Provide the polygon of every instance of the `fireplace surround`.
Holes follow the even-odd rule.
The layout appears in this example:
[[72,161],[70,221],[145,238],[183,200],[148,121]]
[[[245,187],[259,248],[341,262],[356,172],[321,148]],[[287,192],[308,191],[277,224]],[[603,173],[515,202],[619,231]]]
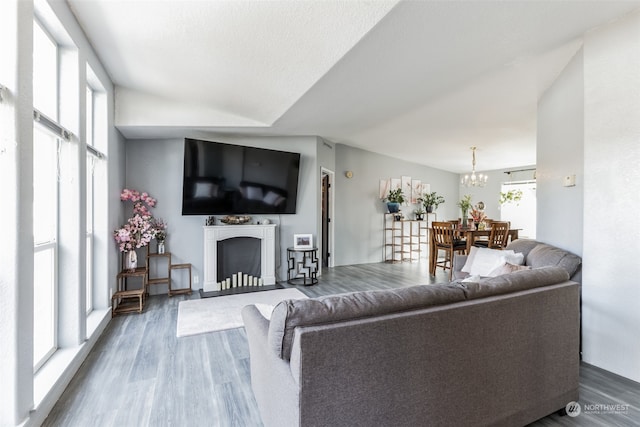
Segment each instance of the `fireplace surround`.
[[276,284],[275,271],[275,234],[276,224],[249,224],[245,225],[236,225],[204,226],[204,274],[202,294],[230,291],[229,293],[237,293],[238,288],[225,289],[224,283],[221,287],[221,280],[218,276],[219,243],[228,239],[243,238],[250,238],[259,239],[260,279],[261,286],[250,285],[245,287],[255,289],[246,289],[246,291],[258,290],[259,288]]

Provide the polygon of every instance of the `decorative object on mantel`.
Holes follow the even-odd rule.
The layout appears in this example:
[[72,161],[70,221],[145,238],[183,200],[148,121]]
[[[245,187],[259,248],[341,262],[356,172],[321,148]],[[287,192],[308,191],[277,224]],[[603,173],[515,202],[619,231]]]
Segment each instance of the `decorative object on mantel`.
[[247,224],[251,220],[251,216],[224,216],[220,221],[225,224],[232,225],[236,225]]
[[121,201],[129,201],[133,202],[133,216],[129,218],[124,225],[114,231],[113,235],[120,252],[129,252],[126,258],[128,265],[125,267],[131,271],[135,259],[135,265],[137,268],[137,256],[134,250],[147,246],[155,236],[155,232],[152,222],[153,218],[150,209],[156,205],[156,199],[152,198],[149,194],[145,192],[141,193],[135,190],[125,189],[120,194]]
[[416,221],[417,220],[420,221],[424,220],[424,217],[425,211],[422,206],[419,206],[414,212]]
[[209,216],[205,221],[205,226],[211,226],[215,225],[215,217],[213,216]]
[[468,187],[483,187],[487,184],[488,176],[482,173],[476,174],[475,168],[476,164],[476,159],[475,155],[477,147],[474,146],[470,148],[472,151],[472,171],[470,174],[466,174],[461,180],[461,185]]

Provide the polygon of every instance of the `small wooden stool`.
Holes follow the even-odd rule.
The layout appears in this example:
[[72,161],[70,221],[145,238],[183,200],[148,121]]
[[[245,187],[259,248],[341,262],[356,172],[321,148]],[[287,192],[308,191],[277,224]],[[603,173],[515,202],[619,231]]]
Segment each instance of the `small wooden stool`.
[[182,294],[191,294],[192,290],[192,265],[189,263],[182,264],[172,264],[170,267],[171,270],[184,269],[188,269],[189,283],[188,288],[172,289],[171,285],[171,281],[169,281],[168,291],[168,295],[170,296]]
[[[116,292],[112,295],[112,317],[118,314],[134,312],[142,313],[144,307],[147,291],[147,277],[148,271],[146,267],[140,267],[133,270],[122,270],[117,276]],[[127,279],[136,277],[143,281],[140,289],[127,289]]]

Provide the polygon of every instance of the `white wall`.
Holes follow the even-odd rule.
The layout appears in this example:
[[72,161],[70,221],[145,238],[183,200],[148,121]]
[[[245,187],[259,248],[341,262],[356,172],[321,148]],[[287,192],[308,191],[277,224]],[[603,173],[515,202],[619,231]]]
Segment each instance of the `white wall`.
[[[537,150],[537,240],[552,244],[570,251],[578,255],[582,255],[583,239],[583,193],[584,183],[583,160],[584,122],[584,99],[583,52],[579,50],[554,83],[541,98],[538,103]],[[576,175],[576,187],[563,187],[563,179],[564,175]]]
[[[640,208],[640,168],[640,90],[640,13],[636,12],[620,20],[591,31],[585,37],[583,49],[577,53],[539,102],[538,121],[538,238],[582,255],[582,331],[583,361],[640,382],[640,322],[638,274],[636,255],[640,250],[640,243],[633,218]],[[562,176],[576,173],[577,186],[566,188],[562,186]]]
[[32,48],[32,29],[33,3],[11,0],[2,4],[3,25],[0,25],[0,54],[2,61],[0,68],[0,84],[6,87],[0,109],[0,195],[3,205],[0,211],[0,220],[4,227],[3,243],[0,247],[0,356],[0,376],[2,380],[2,403],[0,407],[0,425],[9,426],[17,424],[26,418],[34,402],[33,387],[33,264],[32,164],[33,159]]
[[[335,230],[335,265],[344,265],[379,262],[383,261],[383,214],[387,211],[386,204],[379,199],[379,180],[409,176],[431,185],[431,190],[443,195],[446,202],[437,209],[438,219],[458,218],[459,210],[456,206],[458,199],[458,175],[429,167],[392,158],[341,144],[336,144],[336,161],[335,206],[334,226]],[[412,218],[415,206],[403,207],[402,210],[408,218]],[[349,179],[345,177],[344,171],[353,171],[353,178]]]
[[[198,275],[199,283],[193,286],[197,289],[202,288],[203,270],[203,227],[207,216],[182,216],[182,195],[184,139],[173,139],[169,140],[128,140],[126,146],[126,188],[147,192],[159,202],[153,210],[154,216],[161,218],[168,222],[166,249],[172,253],[172,263],[192,263],[194,276]],[[301,168],[298,187],[297,213],[293,215],[254,215],[253,220],[267,218],[278,225],[276,242],[278,255],[276,275],[278,280],[286,280],[286,248],[293,245],[293,233],[312,233],[317,239],[319,172],[316,159],[317,137],[238,137],[206,135],[198,135],[200,139],[301,153]],[[155,292],[166,292],[166,285],[156,286]],[[128,212],[132,208],[127,206]]]
[[587,34],[584,45],[585,118],[584,175],[583,324],[583,356],[585,361],[636,381],[640,381],[640,287],[638,282],[639,272],[637,258],[640,251],[636,218],[640,208],[640,47],[640,13],[636,12],[621,20]]

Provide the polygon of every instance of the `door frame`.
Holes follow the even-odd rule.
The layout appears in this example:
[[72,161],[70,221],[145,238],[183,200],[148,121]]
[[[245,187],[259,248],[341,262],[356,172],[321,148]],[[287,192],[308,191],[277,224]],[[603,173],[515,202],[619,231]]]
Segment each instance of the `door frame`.
[[[320,235],[322,235],[324,224],[322,218],[322,183],[324,176],[327,176],[330,188],[328,203],[329,206],[328,213],[330,221],[328,223],[328,238],[329,244],[327,249],[329,253],[328,267],[330,268],[334,266],[334,251],[335,247],[334,242],[335,216],[335,211],[334,207],[335,201],[335,172],[324,167],[321,167],[320,192],[321,197],[320,204]],[[321,237],[318,239],[319,243],[319,249],[321,258],[323,254],[322,239]],[[320,272],[322,271],[323,260],[321,259],[319,264]]]

